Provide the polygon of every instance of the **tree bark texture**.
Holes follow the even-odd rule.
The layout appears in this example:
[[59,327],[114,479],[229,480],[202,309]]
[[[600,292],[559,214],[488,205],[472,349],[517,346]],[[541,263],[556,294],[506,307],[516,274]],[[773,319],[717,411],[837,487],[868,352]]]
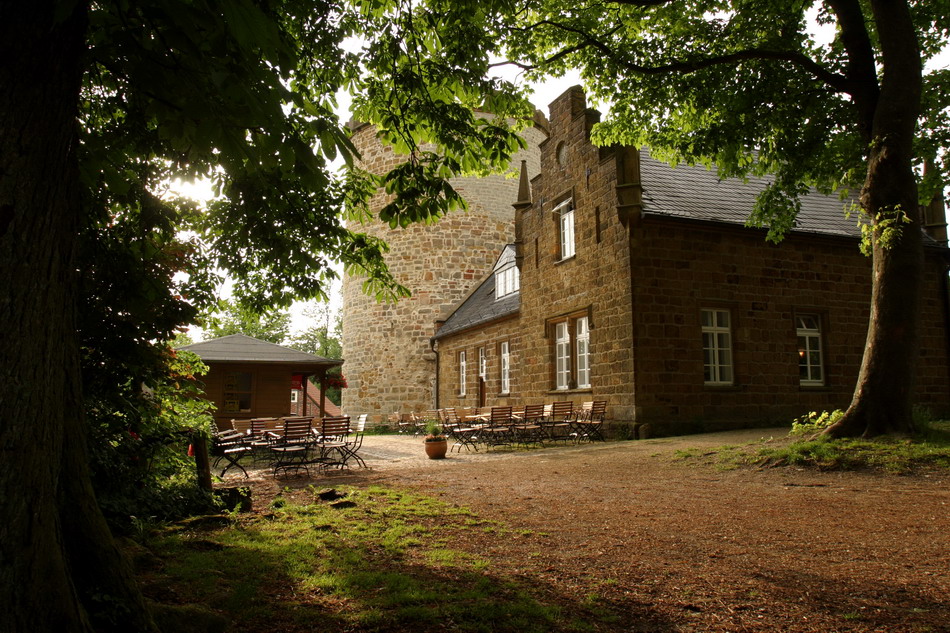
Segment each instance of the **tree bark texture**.
[[[919,319],[923,270],[923,236],[916,180],[912,166],[914,134],[920,106],[922,69],[916,34],[907,3],[888,0],[872,0],[871,5],[880,40],[883,71],[878,95],[872,107],[855,99],[859,112],[874,112],[871,121],[861,121],[863,129],[870,130],[870,151],[867,175],[861,196],[862,205],[871,214],[876,228],[873,242],[872,295],[869,327],[865,351],[852,402],[840,421],[826,431],[833,437],[856,436],[869,437],[886,433],[911,433],[915,430],[912,413],[917,362],[919,355]],[[884,221],[896,218],[901,212],[906,216],[895,242],[886,243]]]
[[0,365],[0,451],[0,512],[0,630],[11,633],[49,631],[155,631],[142,599],[102,517],[91,488],[84,436],[78,342],[75,327],[76,293],[75,253],[80,222],[80,196],[77,159],[77,118],[86,26],[86,3],[58,3],[51,0],[0,0],[0,169],[0,345],[5,359]]

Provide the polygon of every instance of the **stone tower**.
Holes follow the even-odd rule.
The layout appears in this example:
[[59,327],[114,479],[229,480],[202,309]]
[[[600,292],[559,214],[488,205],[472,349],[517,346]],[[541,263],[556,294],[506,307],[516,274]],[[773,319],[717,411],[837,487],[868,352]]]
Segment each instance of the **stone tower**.
[[[434,407],[437,358],[429,346],[436,320],[448,314],[489,271],[505,245],[514,240],[514,204],[518,194],[519,178],[496,175],[483,178],[456,178],[451,183],[468,202],[469,211],[453,211],[432,226],[414,225],[404,229],[391,229],[384,222],[360,226],[358,230],[384,239],[391,247],[385,259],[395,278],[412,292],[412,296],[395,304],[381,304],[361,292],[362,279],[343,276],[343,354],[348,388],[343,391],[342,408],[347,415],[369,414],[372,421],[384,420],[394,412],[423,412]],[[374,173],[384,173],[405,159],[380,143],[372,125],[356,125],[351,138],[363,157],[362,167]],[[539,145],[546,137],[546,120],[538,113],[535,125],[521,133],[529,148],[514,156],[511,171],[516,175],[523,159],[530,176],[538,175],[540,167]],[[373,201],[374,211],[383,200],[379,195]]]

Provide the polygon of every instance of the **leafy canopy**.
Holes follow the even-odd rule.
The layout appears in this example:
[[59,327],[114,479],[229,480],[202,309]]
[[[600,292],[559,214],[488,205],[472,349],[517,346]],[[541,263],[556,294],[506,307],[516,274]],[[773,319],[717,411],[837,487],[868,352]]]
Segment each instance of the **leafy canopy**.
[[[180,382],[167,344],[201,312],[215,309],[217,287],[225,275],[234,280],[238,315],[267,313],[300,299],[326,299],[327,285],[339,276],[330,263],[339,261],[347,272],[365,276],[364,288],[383,300],[395,300],[409,293],[390,274],[383,259],[386,243],[343,223],[344,216],[367,218],[369,199],[381,185],[393,199],[380,216],[395,226],[434,219],[465,204],[446,179],[461,172],[479,173],[506,167],[511,151],[521,146],[511,123],[527,111],[517,92],[500,82],[483,79],[490,33],[479,28],[492,19],[494,4],[435,2],[413,15],[414,3],[376,0],[105,0],[90,4],[78,122],[82,215],[78,268],[82,272],[79,329],[82,342],[83,384],[93,439],[104,449],[127,444],[130,430],[164,424],[153,402],[140,388],[171,389]],[[345,128],[335,113],[340,91],[352,93],[360,119],[379,126],[381,134],[405,154],[406,162],[379,178],[361,171]],[[166,182],[197,177],[211,180],[216,196],[205,208],[166,192]],[[494,111],[496,118],[476,117],[473,107]],[[350,167],[338,171],[335,160]]]
[[[593,99],[609,106],[604,121],[592,132],[596,143],[622,143],[648,147],[655,156],[673,163],[686,162],[715,166],[723,177],[772,174],[772,185],[759,200],[751,220],[753,224],[770,226],[770,239],[778,239],[793,226],[798,209],[797,198],[813,186],[824,192],[852,192],[864,182],[870,139],[859,108],[863,91],[877,91],[877,85],[857,85],[861,61],[846,44],[838,15],[832,8],[863,11],[861,22],[868,30],[870,51],[866,61],[883,74],[881,48],[872,14],[866,2],[839,0],[835,2],[744,0],[630,0],[607,3],[557,0],[527,0],[517,14],[505,44],[508,56],[535,78],[579,67],[586,87]],[[918,168],[928,159],[937,159],[947,173],[948,155],[938,153],[948,142],[948,70],[936,68],[925,75],[923,112],[919,119],[916,153]],[[945,0],[923,0],[910,4],[923,60],[928,61],[945,47],[950,27],[950,4]],[[921,190],[921,200],[929,200],[939,184],[936,171]],[[827,44],[817,39],[816,22],[837,35]]]

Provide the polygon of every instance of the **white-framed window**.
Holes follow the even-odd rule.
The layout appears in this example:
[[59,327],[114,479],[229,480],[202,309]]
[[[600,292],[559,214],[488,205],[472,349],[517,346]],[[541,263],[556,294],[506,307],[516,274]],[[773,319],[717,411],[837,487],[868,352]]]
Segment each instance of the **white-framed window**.
[[299,398],[300,390],[292,389],[290,395],[290,403],[295,404],[299,402]]
[[459,396],[466,396],[466,374],[467,370],[466,351],[460,351],[458,356],[459,364]]
[[592,385],[590,334],[591,325],[589,312],[585,311],[548,320],[549,331],[554,333],[552,353],[554,362],[553,385],[555,390],[590,389]]
[[553,212],[558,215],[560,259],[563,260],[573,257],[575,253],[574,207],[572,198],[568,198],[560,203],[554,208]]
[[509,342],[505,341],[500,344],[499,357],[500,355],[500,379],[501,393],[506,394],[510,393],[510,347]]
[[520,272],[516,265],[513,264],[509,266],[499,270],[495,274],[495,280],[496,284],[495,293],[496,300],[519,292],[520,288]]
[[487,359],[485,349],[484,347],[478,347],[479,377],[483,380],[487,378]]
[[711,385],[728,385],[733,384],[733,365],[731,341],[731,318],[729,310],[719,309],[701,309],[702,334],[704,361],[704,383]]
[[576,324],[576,350],[577,388],[590,388],[590,361],[589,357],[590,341],[588,319],[586,316],[577,319]]
[[804,386],[824,386],[823,357],[821,335],[821,323],[819,315],[809,314],[796,315],[796,327],[799,361],[800,384]]
[[571,340],[569,324],[567,320],[556,323],[555,352],[555,387],[559,390],[565,390],[570,388],[571,370],[572,366],[571,361]]

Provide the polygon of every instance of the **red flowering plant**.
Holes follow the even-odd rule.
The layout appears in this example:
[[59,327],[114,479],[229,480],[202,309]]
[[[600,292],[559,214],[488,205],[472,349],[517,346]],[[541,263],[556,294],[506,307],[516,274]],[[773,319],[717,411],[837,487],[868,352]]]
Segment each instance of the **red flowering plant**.
[[327,387],[330,388],[342,389],[348,387],[346,379],[342,373],[338,375],[327,375],[325,382]]

